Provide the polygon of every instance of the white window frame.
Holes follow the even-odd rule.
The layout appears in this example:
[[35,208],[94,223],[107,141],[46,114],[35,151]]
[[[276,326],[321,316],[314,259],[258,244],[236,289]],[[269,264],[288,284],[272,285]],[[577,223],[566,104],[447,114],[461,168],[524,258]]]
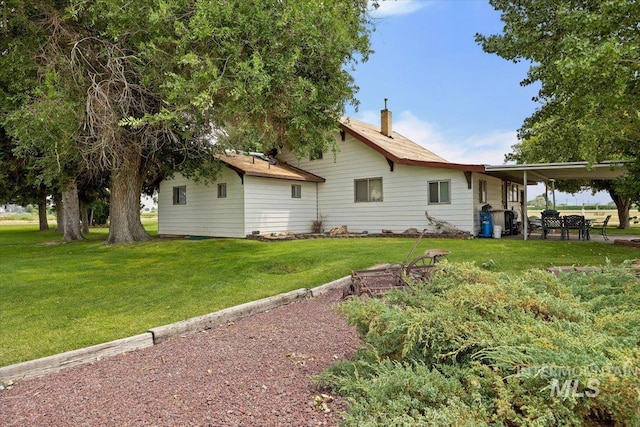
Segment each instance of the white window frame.
[[291,198],[301,199],[301,192],[302,186],[299,184],[292,184],[291,187]]
[[226,183],[218,183],[217,186],[217,198],[226,198],[227,196],[227,187]]
[[172,190],[173,204],[174,205],[185,205],[187,204],[186,197],[186,185],[181,185],[183,186],[174,186]]
[[[451,204],[451,180],[434,180],[428,182],[428,204]],[[448,195],[448,200],[442,200],[442,184],[446,184],[448,189],[447,193]],[[437,201],[432,201],[432,184],[437,184]]]
[[479,203],[481,203],[486,204],[488,200],[488,184],[486,180],[479,180]]
[[[382,177],[377,177],[373,178],[354,179],[354,202],[357,203],[383,202],[383,181]],[[366,183],[366,199],[358,198],[358,183]],[[373,193],[374,189],[370,188],[372,187],[371,183],[374,181],[379,181],[380,194],[378,195]]]
[[510,186],[510,201],[513,202],[518,202],[519,200],[519,192],[518,185],[514,183],[511,183]]

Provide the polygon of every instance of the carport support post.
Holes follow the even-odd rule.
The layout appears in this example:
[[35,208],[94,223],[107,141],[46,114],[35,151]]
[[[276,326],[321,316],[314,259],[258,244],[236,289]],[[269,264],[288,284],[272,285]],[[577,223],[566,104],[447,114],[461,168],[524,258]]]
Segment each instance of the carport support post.
[[527,240],[528,228],[528,207],[527,184],[527,172],[525,169],[523,172],[523,179],[524,197],[523,206],[524,204],[523,221],[523,240]]

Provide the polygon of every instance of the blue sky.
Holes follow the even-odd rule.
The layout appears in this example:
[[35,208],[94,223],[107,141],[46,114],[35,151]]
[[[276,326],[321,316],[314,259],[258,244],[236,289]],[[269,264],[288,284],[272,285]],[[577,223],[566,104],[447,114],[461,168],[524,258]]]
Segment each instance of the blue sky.
[[[484,0],[384,0],[374,13],[376,29],[371,38],[374,51],[367,62],[358,64],[353,74],[360,89],[355,97],[361,102],[357,112],[349,105],[346,115],[375,124],[379,123],[380,110],[384,108],[384,99],[388,97],[388,107],[393,113],[393,129],[452,162],[479,164],[503,164],[505,155],[517,141],[517,130],[539,105],[531,99],[537,94],[538,86],[521,86],[520,82],[527,76],[528,64],[509,62],[495,55],[485,53],[474,39],[476,32],[487,35],[501,33],[503,25],[497,12]],[[603,203],[611,200],[606,193],[593,196],[589,191],[574,195],[560,195],[558,203]],[[530,199],[544,191],[544,186],[529,188]]]

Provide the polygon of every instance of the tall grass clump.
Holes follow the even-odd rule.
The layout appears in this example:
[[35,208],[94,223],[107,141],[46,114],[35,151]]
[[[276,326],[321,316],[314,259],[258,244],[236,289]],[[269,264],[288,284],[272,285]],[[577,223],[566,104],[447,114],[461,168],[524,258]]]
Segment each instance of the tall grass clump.
[[557,277],[546,272],[533,270],[517,275],[485,271],[471,264],[446,263],[427,285],[413,285],[408,291],[388,292],[383,299],[349,300],[339,307],[367,345],[352,360],[338,363],[318,378],[320,383],[347,397],[351,404],[345,423],[350,426],[396,426],[417,425],[452,426],[589,426],[593,425],[640,426],[640,355],[638,344],[640,333],[640,282],[627,266],[605,268],[599,274],[569,273]]

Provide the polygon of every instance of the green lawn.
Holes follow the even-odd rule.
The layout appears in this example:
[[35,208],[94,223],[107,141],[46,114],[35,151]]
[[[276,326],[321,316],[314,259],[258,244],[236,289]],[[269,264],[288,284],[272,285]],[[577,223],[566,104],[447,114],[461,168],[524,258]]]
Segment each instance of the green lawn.
[[[86,242],[62,243],[58,233],[37,231],[37,226],[0,225],[0,366],[6,365],[138,334],[155,327],[253,300],[304,287],[310,288],[347,275],[354,269],[363,269],[378,263],[402,261],[415,242],[415,238],[378,238],[324,239],[272,242],[267,243],[240,239],[209,239],[205,240],[155,239],[149,242],[114,246],[103,245],[107,233],[106,229],[93,229]],[[638,250],[593,242],[490,239],[459,240],[424,238],[416,251],[416,255],[427,248],[439,248],[451,250],[450,262],[472,261],[480,265],[493,259],[493,270],[516,272],[530,268],[563,265],[603,265],[608,258],[613,264],[638,257]],[[152,235],[157,234],[157,223],[146,224]]]

